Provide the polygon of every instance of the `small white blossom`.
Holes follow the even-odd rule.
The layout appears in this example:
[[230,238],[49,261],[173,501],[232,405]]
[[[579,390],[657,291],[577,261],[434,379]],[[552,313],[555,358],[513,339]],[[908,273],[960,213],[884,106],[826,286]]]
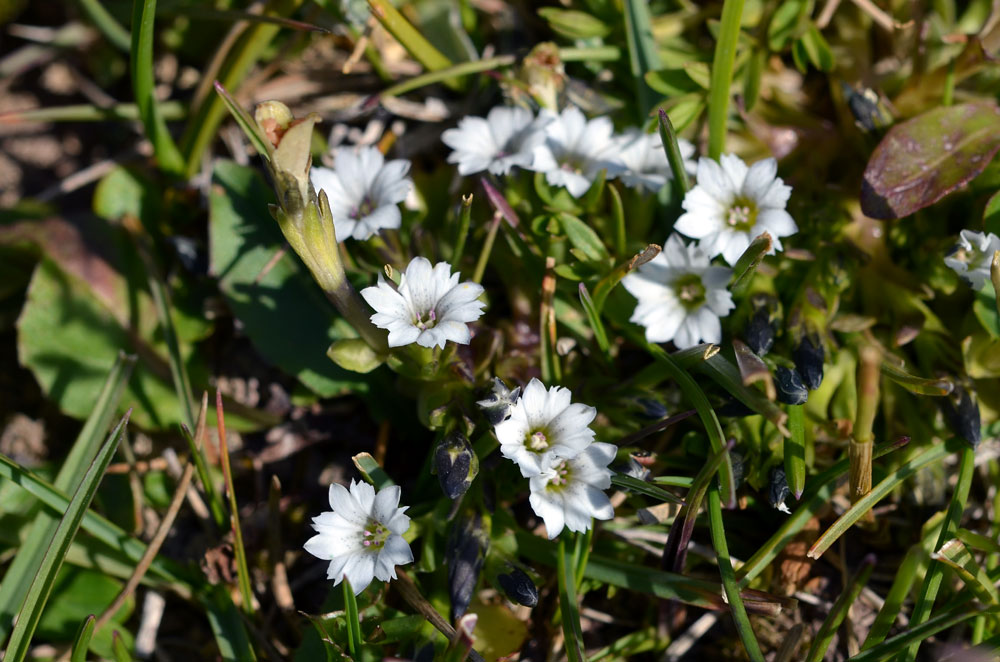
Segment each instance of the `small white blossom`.
[[[673,176],[659,133],[649,133],[636,129],[631,129],[618,137],[620,148],[620,158],[626,169],[619,175],[619,179],[627,186],[654,193],[658,192]],[[695,152],[694,144],[680,138],[678,146],[687,174],[695,175],[697,165],[691,158]]]
[[730,265],[734,264],[755,238],[767,231],[773,239],[772,253],[783,248],[779,238],[798,232],[797,225],[785,209],[792,190],[777,175],[777,164],[773,158],[762,160],[749,167],[736,155],[722,155],[720,163],[702,156],[697,165],[697,185],[687,193],[682,204],[686,212],[675,222],[674,229],[684,235],[700,240],[700,246],[710,258],[720,254]]
[[357,595],[364,590],[375,577],[384,582],[396,578],[395,566],[413,562],[413,557],[409,545],[401,536],[409,528],[410,518],[403,513],[408,507],[398,507],[401,491],[398,486],[385,487],[376,494],[374,487],[366,483],[351,481],[350,490],[339,484],[332,484],[329,491],[329,500],[332,511],[325,512],[314,518],[312,526],[318,533],[304,544],[305,550],[318,558],[331,561],[326,576],[337,585],[346,577]]
[[494,428],[502,455],[518,464],[523,476],[530,477],[541,473],[545,459],[552,457],[573,458],[592,443],[595,434],[588,426],[596,416],[596,408],[580,403],[571,403],[571,391],[565,387],[553,386],[547,391],[540,380],[533,378],[510,410],[510,416]]
[[958,242],[950,255],[944,258],[944,263],[971,284],[973,289],[978,290],[990,279],[990,268],[995,250],[1000,250],[1000,239],[992,233],[984,233],[967,230],[962,230]]
[[569,106],[558,115],[544,110],[542,116],[548,120],[544,128],[545,139],[543,143],[535,147],[533,161],[530,169],[544,173],[549,184],[555,186],[564,186],[573,197],[580,197],[587,191],[602,169],[606,170],[609,178],[616,176],[625,168],[618,158],[619,147],[613,136],[613,125],[609,117],[598,117],[589,121],[578,108]]
[[410,161],[399,159],[386,162],[378,148],[368,146],[355,149],[344,147],[335,149],[334,168],[316,167],[311,168],[311,181],[317,193],[322,190],[326,192],[333,217],[335,230],[338,241],[342,242],[349,237],[364,241],[382,229],[397,229],[401,224],[401,214],[397,205],[406,198],[412,186],[412,181],[406,176],[410,167]]
[[566,526],[570,531],[581,532],[591,528],[592,518],[607,520],[613,517],[614,509],[604,490],[611,486],[611,472],[607,467],[616,456],[617,448],[614,444],[595,442],[573,458],[568,459],[551,456],[546,459],[540,474],[529,478],[530,493],[529,502],[535,513],[544,520],[548,537],[553,540]]
[[460,274],[451,274],[451,265],[442,261],[432,267],[430,261],[422,257],[415,257],[401,276],[398,288],[390,284],[380,275],[377,286],[365,288],[360,294],[375,311],[370,320],[378,327],[389,331],[388,346],[395,347],[415,343],[424,347],[444,347],[448,339],[460,344],[469,344],[472,335],[466,323],[476,321],[482,314],[484,303],[477,298],[484,292],[482,286],[472,282],[459,282]]
[[661,253],[623,278],[622,285],[639,300],[630,320],[644,326],[647,340],[656,343],[673,341],[680,350],[702,342],[719,343],[722,336],[720,318],[726,316],[735,306],[731,295],[726,288],[731,276],[731,269],[711,265],[708,257],[697,245],[686,246],[678,234],[671,234]]
[[494,175],[506,175],[515,167],[528,168],[532,163],[534,147],[542,143],[546,137],[541,129],[547,118],[536,119],[530,110],[519,107],[497,106],[490,110],[486,118],[476,117],[466,117],[459,121],[458,127],[443,132],[441,140],[453,150],[448,159],[448,163],[458,163],[458,173],[464,176],[487,170]]

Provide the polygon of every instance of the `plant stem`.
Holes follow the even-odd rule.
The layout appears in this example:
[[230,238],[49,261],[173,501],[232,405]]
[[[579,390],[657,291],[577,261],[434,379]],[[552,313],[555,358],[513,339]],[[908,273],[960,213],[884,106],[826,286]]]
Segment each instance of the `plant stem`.
[[719,35],[712,63],[709,98],[709,133],[708,156],[713,159],[718,160],[724,150],[730,91],[735,56],[744,4],[743,0],[725,0],[722,11]]

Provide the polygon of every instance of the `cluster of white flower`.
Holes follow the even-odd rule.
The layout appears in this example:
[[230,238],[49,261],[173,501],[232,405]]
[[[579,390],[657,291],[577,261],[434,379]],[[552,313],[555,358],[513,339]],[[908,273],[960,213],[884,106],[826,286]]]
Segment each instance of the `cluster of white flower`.
[[509,417],[496,425],[495,430],[502,455],[517,464],[523,476],[529,479],[530,495],[529,502],[535,513],[543,519],[549,539],[555,538],[564,527],[577,533],[589,529],[593,518],[607,520],[613,516],[613,506],[604,491],[611,486],[611,472],[607,467],[616,456],[616,445],[594,441],[594,433],[589,426],[596,416],[596,408],[571,401],[571,391],[556,385],[547,390],[539,380],[533,378],[510,409]]
[[958,242],[950,255],[944,258],[944,262],[976,290],[981,289],[990,277],[990,269],[994,254],[1000,247],[1000,238],[991,232],[984,233],[967,230],[961,230]]
[[[457,128],[446,130],[442,135],[443,142],[453,149],[448,161],[458,164],[459,174],[466,175],[487,171],[496,175],[506,175],[515,167],[544,173],[549,185],[564,187],[574,197],[582,197],[603,169],[609,179],[619,177],[626,186],[655,192],[662,188],[672,176],[670,168],[658,134],[651,134],[634,128],[616,136],[610,118],[600,117],[588,120],[578,108],[571,106],[558,113],[543,109],[537,116],[524,108],[499,106],[492,109],[485,118],[467,117],[461,120]],[[694,153],[694,145],[682,140],[679,146],[683,157],[688,160]],[[687,160],[686,167],[693,172],[695,163]]]

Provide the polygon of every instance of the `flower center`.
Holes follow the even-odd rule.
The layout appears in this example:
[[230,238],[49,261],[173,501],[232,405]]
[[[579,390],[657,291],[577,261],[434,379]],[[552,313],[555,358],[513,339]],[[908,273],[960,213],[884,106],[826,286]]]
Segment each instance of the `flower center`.
[[542,429],[538,429],[528,433],[525,444],[528,449],[537,453],[545,452],[550,446],[547,431]]
[[363,531],[362,540],[362,544],[366,549],[377,550],[381,550],[391,533],[389,529],[379,522],[375,520],[370,520]]
[[436,322],[436,311],[432,308],[427,313],[418,315],[414,321],[414,325],[422,331],[434,327]]
[[750,199],[740,197],[735,199],[726,214],[725,218],[727,225],[738,231],[745,232],[750,232],[755,224],[758,211],[756,202]]
[[562,170],[582,175],[585,162],[585,158],[579,154],[569,153],[564,158],[563,162],[560,166]]
[[570,479],[570,470],[568,466],[567,461],[563,460],[552,468],[552,476],[547,484],[548,489],[554,489],[558,490],[564,488],[568,483]]
[[686,274],[675,281],[674,286],[674,290],[675,294],[682,304],[688,310],[693,310],[698,308],[704,304],[706,291],[700,276],[696,274]]
[[376,208],[376,205],[369,195],[366,195],[358,206],[351,209],[350,216],[352,219],[359,220],[372,214]]

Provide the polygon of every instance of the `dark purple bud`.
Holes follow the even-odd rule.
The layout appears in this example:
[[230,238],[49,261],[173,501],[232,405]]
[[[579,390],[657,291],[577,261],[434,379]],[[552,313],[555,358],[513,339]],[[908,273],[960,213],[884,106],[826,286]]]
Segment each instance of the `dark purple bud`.
[[948,396],[942,399],[942,408],[951,426],[957,435],[969,443],[973,449],[977,448],[981,440],[981,421],[979,408],[977,402],[969,392],[956,382],[953,392]]
[[497,575],[497,582],[510,601],[529,607],[535,607],[538,601],[538,590],[531,578],[519,568],[512,567],[510,573]]
[[477,456],[465,436],[458,432],[452,432],[441,441],[435,449],[434,462],[434,471],[438,476],[441,487],[445,495],[450,499],[456,499],[465,493],[479,472],[479,461]]
[[804,404],[808,398],[808,391],[802,379],[797,370],[788,368],[780,365],[776,370],[774,375],[778,401],[785,404],[798,405]]
[[752,303],[754,310],[745,329],[745,341],[752,351],[759,356],[763,356],[768,353],[774,344],[775,336],[775,328],[771,309],[769,305],[769,297],[755,298]]
[[451,618],[453,622],[465,614],[476,588],[488,545],[488,538],[482,527],[481,517],[477,514],[471,517],[459,518],[454,521],[445,549],[445,560],[448,570],[448,585],[451,604]]
[[791,513],[785,502],[791,493],[787,480],[785,472],[781,467],[773,467],[769,475],[768,500],[772,506],[782,512],[787,513]]
[[503,381],[496,376],[491,391],[483,400],[477,401],[477,405],[483,410],[486,417],[492,425],[497,425],[507,418],[520,393],[520,386],[510,391]]
[[807,335],[793,352],[793,360],[805,386],[810,390],[817,390],[821,384],[823,377],[824,350],[821,341]]

